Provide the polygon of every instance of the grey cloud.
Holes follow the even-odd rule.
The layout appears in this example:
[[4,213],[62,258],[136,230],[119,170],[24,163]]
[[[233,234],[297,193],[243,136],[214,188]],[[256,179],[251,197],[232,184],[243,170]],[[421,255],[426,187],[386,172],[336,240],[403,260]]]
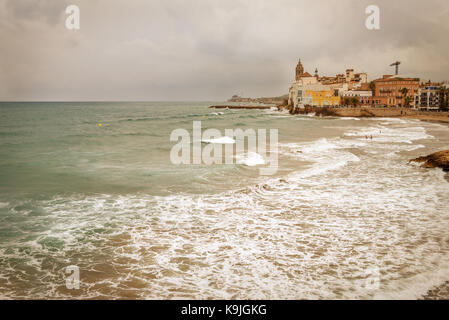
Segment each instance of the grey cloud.
[[[98,99],[123,100],[199,100],[224,99],[236,92],[251,96],[279,95],[287,92],[297,60],[301,56],[307,70],[312,73],[317,66],[320,73],[333,74],[350,67],[367,71],[372,78],[392,71],[388,64],[398,59],[402,61],[401,69],[410,75],[439,80],[449,78],[449,45],[446,41],[449,27],[449,3],[445,0],[414,1],[408,0],[387,1],[345,0],[328,0],[324,1],[302,0],[266,1],[257,0],[239,1],[233,0],[213,1],[207,0],[185,1],[176,0],[160,1],[128,0],[77,0],[81,13],[81,30],[72,33],[64,28],[64,12],[67,2],[56,0],[27,1],[23,0],[0,0],[0,38],[2,45],[0,56],[0,100],[94,100]],[[364,27],[365,7],[373,2],[381,7],[381,31],[369,31]],[[17,25],[20,20],[20,28],[10,27]]]
[[54,25],[61,19],[63,11],[62,9],[66,8],[69,2],[65,0],[6,0],[6,9],[10,19],[15,21],[26,20],[36,20],[45,21],[50,24]]

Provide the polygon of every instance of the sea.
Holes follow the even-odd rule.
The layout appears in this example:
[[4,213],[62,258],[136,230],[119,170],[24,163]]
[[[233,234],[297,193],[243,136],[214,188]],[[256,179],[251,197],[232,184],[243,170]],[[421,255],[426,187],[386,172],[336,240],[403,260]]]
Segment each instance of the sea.
[[[340,118],[292,115],[275,110],[209,109],[215,102],[2,102],[0,106],[0,298],[9,299],[419,299],[430,289],[449,280],[449,184],[447,175],[441,169],[424,169],[409,159],[449,148],[449,125],[398,118]],[[200,121],[202,129],[217,129],[224,134],[225,129],[272,129],[278,131],[277,170],[273,175],[260,175],[260,168],[267,164],[264,155],[252,152],[241,155],[230,164],[174,164],[169,155],[175,143],[169,138],[175,129],[192,130],[194,121]],[[233,143],[232,136],[200,142],[202,146]]]

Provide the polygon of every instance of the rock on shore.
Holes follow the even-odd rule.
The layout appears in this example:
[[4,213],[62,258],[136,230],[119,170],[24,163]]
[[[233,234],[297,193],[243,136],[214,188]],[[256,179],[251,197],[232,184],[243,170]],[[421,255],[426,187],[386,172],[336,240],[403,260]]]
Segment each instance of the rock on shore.
[[435,287],[428,291],[426,295],[423,296],[421,300],[448,300],[449,298],[449,281],[448,281],[443,284],[439,286]]
[[449,172],[449,150],[447,150],[443,151],[437,152],[427,156],[421,157],[411,160],[412,161],[416,162],[420,162],[424,163],[421,166],[425,168],[434,168],[438,167],[443,169],[445,171]]

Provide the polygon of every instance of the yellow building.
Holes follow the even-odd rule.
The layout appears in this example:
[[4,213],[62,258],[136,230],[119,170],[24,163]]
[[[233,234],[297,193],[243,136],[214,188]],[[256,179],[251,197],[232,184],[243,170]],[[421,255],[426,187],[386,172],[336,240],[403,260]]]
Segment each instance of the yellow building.
[[312,90],[306,90],[305,95],[306,96],[311,97],[313,107],[314,106],[329,106],[340,105],[340,98],[339,96],[335,96],[333,91],[331,90],[322,90],[318,91]]

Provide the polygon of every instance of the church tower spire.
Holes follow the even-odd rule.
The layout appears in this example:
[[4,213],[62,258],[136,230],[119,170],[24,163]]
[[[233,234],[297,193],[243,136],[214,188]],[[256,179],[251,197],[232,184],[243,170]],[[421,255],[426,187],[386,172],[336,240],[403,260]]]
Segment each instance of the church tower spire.
[[296,67],[296,78],[295,76],[296,81],[298,81],[304,73],[304,69],[300,59],[299,59],[298,63]]

